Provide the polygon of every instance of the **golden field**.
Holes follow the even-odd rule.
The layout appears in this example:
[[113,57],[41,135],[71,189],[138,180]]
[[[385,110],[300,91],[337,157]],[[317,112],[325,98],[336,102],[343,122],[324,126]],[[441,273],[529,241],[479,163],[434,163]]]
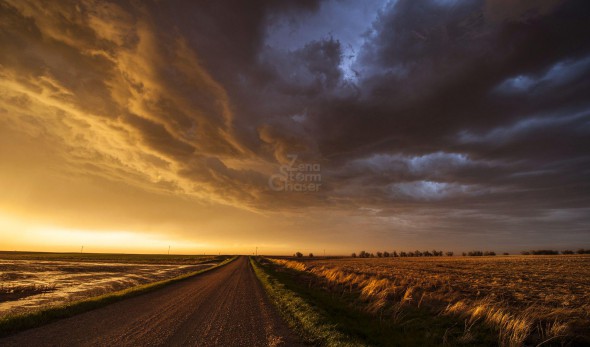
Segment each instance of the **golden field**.
[[314,285],[326,290],[358,293],[358,305],[367,312],[396,321],[403,318],[404,307],[420,308],[434,315],[454,317],[463,320],[465,325],[462,339],[467,343],[474,339],[469,332],[474,325],[484,325],[492,328],[498,339],[498,344],[506,346],[539,345],[584,345],[588,342],[590,326],[590,257],[586,255],[561,256],[432,257],[408,258],[352,258],[322,259],[318,258],[272,259],[275,264],[311,275],[317,279]]

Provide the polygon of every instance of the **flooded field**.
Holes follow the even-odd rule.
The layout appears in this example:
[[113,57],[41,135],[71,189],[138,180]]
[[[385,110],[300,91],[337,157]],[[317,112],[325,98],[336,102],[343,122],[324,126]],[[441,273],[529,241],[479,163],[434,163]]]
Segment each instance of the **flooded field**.
[[[9,314],[33,311],[46,306],[65,303],[124,289],[138,285],[171,278],[212,266],[222,260],[211,257],[202,257],[198,259],[192,259],[189,263],[176,261],[166,264],[158,264],[151,261],[129,262],[128,258],[116,263],[116,258],[105,261],[92,261],[92,257],[82,260],[64,260],[20,259],[24,257],[6,257],[10,259],[0,259],[0,317]],[[143,258],[130,260],[146,260]]]

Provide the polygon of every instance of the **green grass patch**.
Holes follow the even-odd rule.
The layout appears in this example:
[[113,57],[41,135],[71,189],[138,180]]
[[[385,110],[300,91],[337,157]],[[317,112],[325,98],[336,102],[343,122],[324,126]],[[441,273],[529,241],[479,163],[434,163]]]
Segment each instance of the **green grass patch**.
[[[432,313],[428,310],[406,305],[394,316],[390,313],[373,315],[364,311],[359,293],[347,291],[333,291],[322,286],[320,281],[312,275],[291,269],[280,268],[273,264],[262,260],[258,262],[251,260],[263,284],[279,308],[296,327],[306,342],[328,346],[342,346],[351,341],[348,345],[389,346],[446,346],[450,345],[487,346],[498,346],[496,335],[491,329],[479,326],[466,326],[463,320]],[[326,336],[338,336],[331,340],[322,339]],[[321,329],[322,324],[330,329]]]
[[270,266],[266,266],[261,264],[251,257],[250,261],[256,274],[281,314],[291,327],[298,333],[305,343],[321,346],[365,346],[367,345],[342,332],[332,320],[331,315],[322,308],[314,305],[296,292],[291,289],[291,286],[285,283],[284,278],[278,278],[276,273]]
[[214,266],[169,279],[150,283],[114,292],[69,303],[43,308],[37,311],[22,314],[8,315],[0,318],[0,337],[8,336],[17,332],[47,324],[58,319],[67,318],[94,309],[99,308],[118,301],[154,291],[170,284],[182,281],[200,274],[222,266],[236,259],[237,255],[232,257],[227,257],[220,263]]

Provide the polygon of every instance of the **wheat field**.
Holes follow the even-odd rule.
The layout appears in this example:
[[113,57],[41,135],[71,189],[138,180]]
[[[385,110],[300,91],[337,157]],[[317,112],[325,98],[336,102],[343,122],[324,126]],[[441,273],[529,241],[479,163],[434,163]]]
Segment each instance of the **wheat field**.
[[491,327],[497,335],[499,345],[508,346],[568,344],[588,344],[590,325],[590,256],[509,256],[485,257],[387,258],[296,259],[271,259],[275,264],[312,275],[318,279],[317,284],[328,290],[358,292],[359,304],[369,313],[389,317],[394,321],[403,315],[404,307],[420,308],[433,314],[452,317],[464,320],[465,328],[463,342],[470,343],[470,326],[481,324]]

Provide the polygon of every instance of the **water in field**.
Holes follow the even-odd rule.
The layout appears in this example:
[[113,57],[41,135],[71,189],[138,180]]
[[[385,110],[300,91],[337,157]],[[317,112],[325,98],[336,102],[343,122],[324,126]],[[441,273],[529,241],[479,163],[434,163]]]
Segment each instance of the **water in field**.
[[174,277],[208,267],[215,264],[145,264],[98,262],[55,261],[33,260],[0,260],[0,317],[12,313],[18,313],[35,310],[44,306],[58,304],[115,291],[138,285]]

